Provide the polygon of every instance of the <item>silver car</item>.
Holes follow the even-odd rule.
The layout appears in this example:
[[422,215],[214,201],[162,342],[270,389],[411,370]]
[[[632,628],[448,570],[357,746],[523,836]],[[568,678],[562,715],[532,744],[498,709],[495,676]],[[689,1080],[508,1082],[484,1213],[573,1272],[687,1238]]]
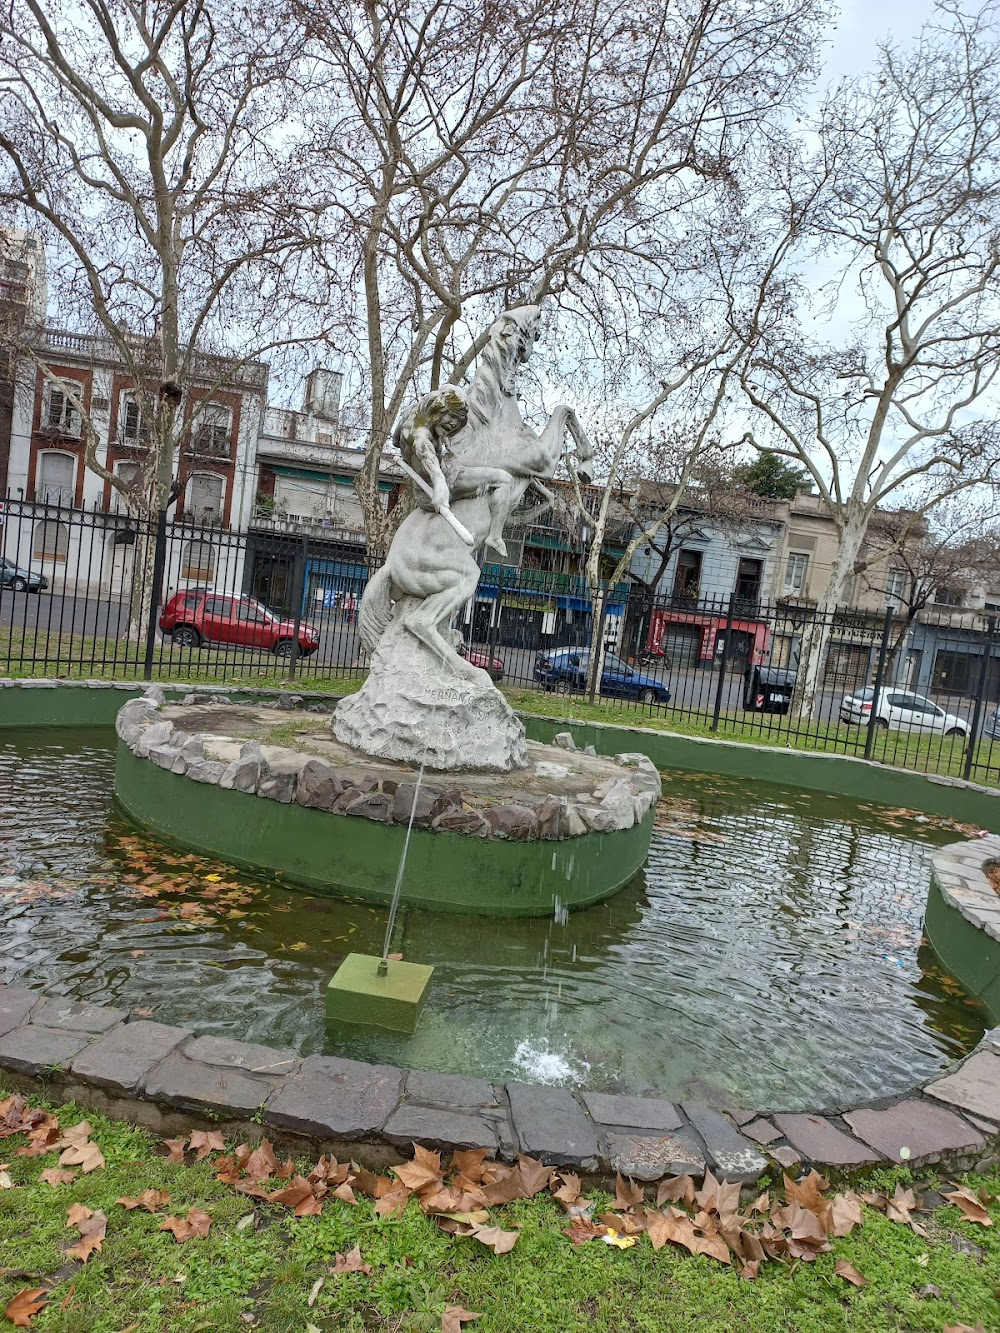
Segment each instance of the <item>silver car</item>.
[[840,706],[840,721],[850,724],[867,724],[874,713],[876,727],[949,736],[969,736],[969,725],[963,718],[945,711],[924,696],[907,691],[892,688],[879,691],[877,697],[874,688],[866,688],[844,698]]

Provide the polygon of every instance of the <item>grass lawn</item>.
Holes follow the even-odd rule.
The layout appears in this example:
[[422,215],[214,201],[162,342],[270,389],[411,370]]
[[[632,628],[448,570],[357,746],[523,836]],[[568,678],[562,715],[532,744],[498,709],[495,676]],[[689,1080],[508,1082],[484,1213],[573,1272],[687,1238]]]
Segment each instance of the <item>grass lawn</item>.
[[[626,1251],[594,1241],[574,1246],[565,1233],[568,1216],[548,1193],[491,1209],[490,1223],[520,1233],[511,1252],[496,1254],[474,1239],[450,1236],[411,1199],[401,1217],[377,1216],[372,1201],[360,1196],[353,1205],[327,1195],[318,1216],[295,1217],[287,1207],[243,1196],[215,1177],[217,1153],[198,1163],[190,1152],[182,1165],[168,1161],[164,1147],[140,1129],[90,1113],[91,1135],[106,1163],[55,1187],[40,1180],[42,1172],[56,1167],[59,1151],[19,1157],[29,1140],[21,1133],[2,1140],[0,1176],[0,1312],[20,1291],[41,1288],[45,1304],[28,1325],[46,1333],[228,1333],[249,1328],[274,1333],[426,1333],[440,1329],[446,1308],[459,1306],[482,1317],[465,1325],[476,1333],[801,1333],[922,1329],[938,1333],[948,1327],[1000,1329],[1000,1227],[967,1222],[958,1208],[931,1194],[929,1211],[916,1214],[926,1237],[865,1206],[862,1225],[810,1262],[788,1258],[763,1264],[755,1280],[742,1280],[731,1267],[668,1243],[655,1252],[645,1233]],[[66,1216],[74,1203],[107,1215],[107,1238],[85,1263],[65,1252],[81,1238]],[[192,1207],[211,1216],[208,1236],[179,1242],[160,1225],[167,1215],[184,1217]],[[153,1188],[170,1194],[157,1211],[129,1210],[115,1201]],[[370,1271],[332,1274],[331,1264],[357,1246]],[[910,1173],[899,1170],[868,1176],[860,1189],[889,1189]],[[834,1272],[844,1259],[868,1280],[860,1291]],[[1000,1172],[990,1178],[965,1177],[965,1185],[1000,1194]],[[84,1117],[77,1107],[57,1107],[61,1133]],[[988,1204],[993,1223],[1000,1223],[1000,1203]]]

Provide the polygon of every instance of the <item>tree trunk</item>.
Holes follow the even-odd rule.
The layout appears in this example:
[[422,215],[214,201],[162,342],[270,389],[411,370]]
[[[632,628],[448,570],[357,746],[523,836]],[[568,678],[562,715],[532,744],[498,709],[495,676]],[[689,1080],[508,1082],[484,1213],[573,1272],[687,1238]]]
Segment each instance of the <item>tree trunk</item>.
[[825,588],[816,608],[815,617],[806,627],[799,658],[792,712],[798,721],[811,720],[822,680],[831,634],[832,621],[837,608],[844,603],[846,592],[851,581],[864,536],[865,524],[860,513],[849,517],[842,532],[838,553]]

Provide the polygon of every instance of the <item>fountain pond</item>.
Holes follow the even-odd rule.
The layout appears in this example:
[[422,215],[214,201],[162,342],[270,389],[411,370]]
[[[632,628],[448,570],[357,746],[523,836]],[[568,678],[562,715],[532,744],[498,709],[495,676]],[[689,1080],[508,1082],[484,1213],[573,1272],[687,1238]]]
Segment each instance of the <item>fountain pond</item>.
[[36,731],[0,734],[0,982],[20,982],[53,994],[121,1006],[199,1031],[428,1069],[739,1105],[795,1109],[848,1104],[905,1091],[971,1049],[985,1030],[986,1012],[939,965],[920,934],[932,849],[959,836],[953,822],[762,784],[668,771],[647,864],[629,885],[601,905],[545,920],[466,918],[406,909],[405,887],[393,947],[434,968],[434,979],[419,1026],[413,1035],[326,1026],[323,995],[331,973],[347,952],[382,952],[386,908],[309,893],[170,847],[133,828],[113,806],[114,736],[108,731]]

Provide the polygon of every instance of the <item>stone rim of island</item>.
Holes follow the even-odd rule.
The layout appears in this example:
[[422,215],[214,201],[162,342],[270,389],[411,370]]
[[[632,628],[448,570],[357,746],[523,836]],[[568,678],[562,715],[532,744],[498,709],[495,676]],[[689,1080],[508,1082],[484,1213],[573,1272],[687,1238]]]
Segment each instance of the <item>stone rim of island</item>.
[[[413,809],[412,841],[405,898],[409,906],[483,914],[548,915],[557,907],[580,907],[602,900],[626,884],[644,863],[661,785],[658,769],[644,754],[632,753],[606,757],[577,750],[568,732],[549,746],[527,741],[528,766],[511,772],[426,772],[413,810],[418,775],[413,766],[367,755],[342,744],[312,716],[283,709],[221,702],[224,696],[193,693],[169,706],[159,686],[119,709],[116,726],[119,743],[115,785],[118,802],[135,822],[168,839],[249,867],[281,872],[304,887],[388,902],[402,841]],[[252,815],[243,797],[263,800]]]

